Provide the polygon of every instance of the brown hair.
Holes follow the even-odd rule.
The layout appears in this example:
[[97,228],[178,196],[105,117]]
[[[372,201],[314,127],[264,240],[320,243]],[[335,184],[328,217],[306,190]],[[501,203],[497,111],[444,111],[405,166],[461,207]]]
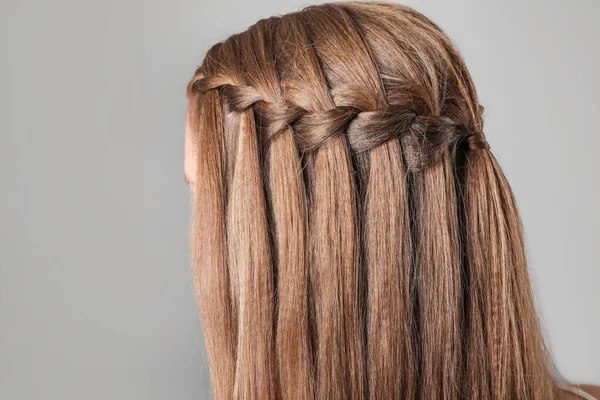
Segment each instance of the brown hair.
[[458,51],[436,23],[408,7],[383,3],[337,3],[308,7],[299,12],[266,19],[212,47],[188,87],[189,113],[198,150],[198,174],[192,235],[194,280],[203,321],[215,398],[220,399],[549,399],[558,398],[555,373],[542,337],[529,282],[520,218],[511,189],[483,135],[482,109],[468,71]]

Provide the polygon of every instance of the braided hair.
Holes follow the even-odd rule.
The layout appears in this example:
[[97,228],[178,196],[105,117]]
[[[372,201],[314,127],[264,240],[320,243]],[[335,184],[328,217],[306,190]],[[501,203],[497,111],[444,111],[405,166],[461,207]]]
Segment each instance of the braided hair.
[[298,12],[266,19],[212,47],[188,85],[189,110],[198,151],[198,172],[192,237],[195,287],[202,315],[214,392],[216,399],[547,399],[558,398],[552,363],[545,348],[531,293],[520,220],[511,190],[483,133],[483,112],[467,68],[453,44],[435,23],[409,7],[382,3],[337,3],[308,7]]

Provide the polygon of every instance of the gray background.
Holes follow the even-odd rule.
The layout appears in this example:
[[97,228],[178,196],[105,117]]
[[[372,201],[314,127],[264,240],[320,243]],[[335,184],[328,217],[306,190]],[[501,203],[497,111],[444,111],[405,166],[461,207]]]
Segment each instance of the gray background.
[[[209,45],[241,30],[261,17],[292,11],[307,3],[299,1],[153,1],[1,0],[0,15],[0,399],[207,399],[209,384],[200,324],[192,294],[188,261],[188,228],[189,194],[183,178],[185,86]],[[534,283],[547,338],[560,370],[570,380],[600,384],[600,269],[598,253],[600,221],[599,159],[600,27],[600,2],[596,0],[552,1],[415,0],[406,2],[436,20],[457,43],[471,71],[486,110],[486,133],[513,186],[524,220]]]

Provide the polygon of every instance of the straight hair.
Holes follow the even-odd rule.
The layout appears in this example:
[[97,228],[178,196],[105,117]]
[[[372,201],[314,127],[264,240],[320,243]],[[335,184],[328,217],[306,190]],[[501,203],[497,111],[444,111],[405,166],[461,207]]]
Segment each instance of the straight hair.
[[483,109],[464,61],[450,39],[433,21],[409,7],[384,3],[335,3],[308,7],[298,12],[266,19],[212,47],[187,87],[190,124],[198,151],[191,241],[194,286],[202,318],[214,395],[217,400],[232,399],[559,399],[558,377],[544,342],[531,290],[521,221],[511,189],[483,133]]

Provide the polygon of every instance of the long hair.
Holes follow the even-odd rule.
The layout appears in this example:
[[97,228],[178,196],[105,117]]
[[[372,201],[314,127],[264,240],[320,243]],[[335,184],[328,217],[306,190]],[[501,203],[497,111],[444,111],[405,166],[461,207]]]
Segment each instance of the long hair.
[[197,151],[198,175],[191,234],[195,292],[200,306],[215,399],[558,399],[557,377],[542,336],[529,281],[521,223],[512,191],[484,136],[482,108],[469,73],[456,47],[435,23],[409,7],[383,3],[336,3],[308,7],[298,12],[263,20],[211,48],[188,86],[189,116]]

